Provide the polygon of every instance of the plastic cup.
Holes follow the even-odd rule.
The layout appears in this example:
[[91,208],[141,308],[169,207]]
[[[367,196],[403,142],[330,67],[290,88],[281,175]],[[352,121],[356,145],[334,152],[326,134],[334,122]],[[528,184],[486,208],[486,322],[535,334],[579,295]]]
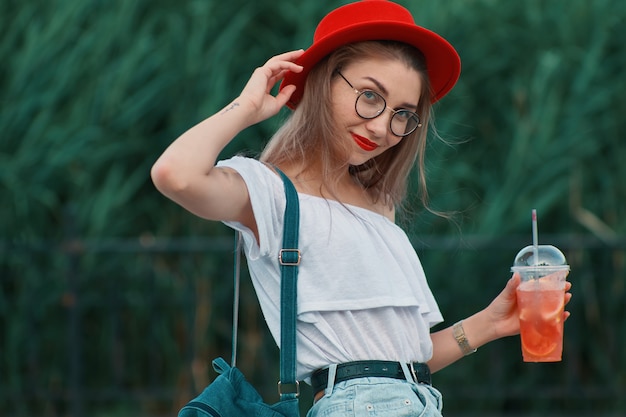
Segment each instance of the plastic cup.
[[562,360],[563,340],[563,319],[565,292],[565,282],[570,269],[563,254],[555,247],[550,245],[540,245],[536,247],[531,245],[521,250],[516,257],[514,265],[511,270],[520,274],[521,282],[517,290],[517,300],[519,313],[522,354],[524,362],[557,362]]

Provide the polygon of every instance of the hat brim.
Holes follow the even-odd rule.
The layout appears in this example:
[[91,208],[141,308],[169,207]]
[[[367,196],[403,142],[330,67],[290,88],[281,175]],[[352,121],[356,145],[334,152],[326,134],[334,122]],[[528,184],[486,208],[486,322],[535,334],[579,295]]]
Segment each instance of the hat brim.
[[452,89],[459,77],[461,68],[460,59],[455,49],[442,37],[431,31],[416,25],[398,22],[380,21],[355,24],[340,29],[317,41],[306,50],[296,62],[304,68],[301,73],[288,72],[281,84],[280,89],[288,85],[295,85],[296,89],[287,104],[291,109],[295,109],[300,101],[304,92],[304,88],[308,74],[312,67],[325,57],[341,46],[357,42],[373,40],[386,40],[403,42],[413,46],[420,50],[424,55],[431,87],[431,102],[433,103],[439,100]]

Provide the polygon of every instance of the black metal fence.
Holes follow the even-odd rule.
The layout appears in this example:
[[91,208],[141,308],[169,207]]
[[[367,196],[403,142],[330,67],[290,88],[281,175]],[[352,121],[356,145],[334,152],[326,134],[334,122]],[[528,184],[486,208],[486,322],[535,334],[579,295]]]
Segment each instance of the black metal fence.
[[[230,357],[233,238],[229,236],[204,239],[158,239],[148,236],[131,239],[86,240],[70,237],[61,241],[0,241],[0,415],[9,417],[36,416],[173,416],[190,397],[208,383],[211,377],[210,360],[218,356]],[[553,236],[548,238],[566,251],[575,271],[575,296],[570,308],[574,315],[566,330],[566,356],[564,362],[541,367],[520,364],[518,339],[512,338],[483,348],[473,359],[467,359],[434,376],[445,396],[447,416],[524,415],[624,415],[626,411],[626,347],[623,334],[626,237],[607,241],[581,236]],[[461,265],[449,278],[432,284],[445,315],[453,319],[487,300],[501,285],[484,286],[482,281],[463,283],[460,272],[474,261],[485,265],[485,259],[503,258],[501,270],[525,241],[514,237],[487,239],[465,236],[463,248],[459,248],[458,238],[417,238],[414,245],[422,255],[427,271],[434,262],[449,270],[451,252]],[[276,396],[277,352],[265,327],[251,285],[244,279],[241,310],[239,367],[269,400]],[[593,277],[594,268],[604,271],[602,276]],[[588,261],[594,266],[580,267]]]

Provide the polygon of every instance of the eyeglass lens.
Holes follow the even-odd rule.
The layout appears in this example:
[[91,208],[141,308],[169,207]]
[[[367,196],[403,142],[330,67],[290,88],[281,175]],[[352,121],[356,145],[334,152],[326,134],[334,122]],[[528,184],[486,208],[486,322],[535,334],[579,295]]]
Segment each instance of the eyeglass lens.
[[[367,119],[372,119],[377,117],[387,108],[385,99],[379,94],[370,90],[364,90],[357,97],[355,107],[357,114],[361,117]],[[407,110],[403,110],[393,111],[393,115],[390,121],[390,128],[392,133],[397,136],[405,136],[413,132],[419,125],[419,119],[416,114]]]

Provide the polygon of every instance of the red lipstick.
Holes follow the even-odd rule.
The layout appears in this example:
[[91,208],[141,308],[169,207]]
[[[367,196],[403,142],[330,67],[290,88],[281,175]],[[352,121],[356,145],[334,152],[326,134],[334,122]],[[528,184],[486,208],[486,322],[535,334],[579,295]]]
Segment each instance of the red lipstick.
[[364,137],[358,135],[352,132],[352,136],[357,145],[364,150],[369,152],[374,150],[378,148],[377,144]]

